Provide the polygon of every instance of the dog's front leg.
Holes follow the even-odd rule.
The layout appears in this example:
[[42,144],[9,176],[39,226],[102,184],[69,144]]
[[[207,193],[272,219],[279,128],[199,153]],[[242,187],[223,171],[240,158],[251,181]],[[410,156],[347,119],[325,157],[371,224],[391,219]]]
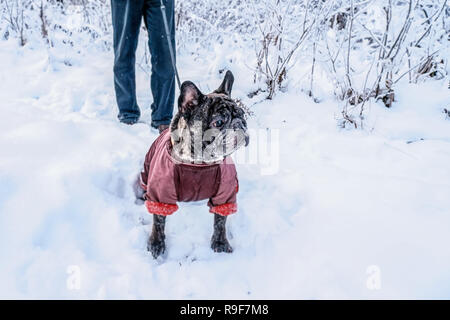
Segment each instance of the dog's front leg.
[[164,231],[165,227],[166,216],[154,214],[153,217],[153,223],[152,232],[148,241],[147,248],[152,254],[155,259],[160,255],[165,252],[165,235]]
[[216,252],[224,252],[231,253],[233,250],[226,237],[226,228],[225,228],[227,216],[222,216],[218,214],[214,214],[214,231],[213,235],[211,239],[211,248]]

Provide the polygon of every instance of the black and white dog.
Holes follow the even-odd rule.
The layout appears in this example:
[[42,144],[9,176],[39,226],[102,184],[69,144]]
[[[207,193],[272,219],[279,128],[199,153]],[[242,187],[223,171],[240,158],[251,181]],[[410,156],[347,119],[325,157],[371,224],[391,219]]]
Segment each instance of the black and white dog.
[[209,94],[203,94],[192,82],[187,81],[182,84],[178,101],[178,111],[173,119],[169,128],[162,132],[152,145],[145,159],[144,168],[140,176],[140,183],[143,190],[147,210],[154,215],[152,232],[148,242],[148,249],[155,258],[165,251],[165,226],[166,218],[178,209],[177,202],[187,202],[208,199],[209,211],[214,214],[214,230],[211,242],[212,249],[216,252],[232,252],[232,248],[227,240],[225,227],[227,216],[237,211],[236,195],[238,191],[238,181],[235,166],[229,156],[239,148],[248,145],[249,139],[244,110],[230,97],[234,79],[232,73],[228,71],[218,89]]

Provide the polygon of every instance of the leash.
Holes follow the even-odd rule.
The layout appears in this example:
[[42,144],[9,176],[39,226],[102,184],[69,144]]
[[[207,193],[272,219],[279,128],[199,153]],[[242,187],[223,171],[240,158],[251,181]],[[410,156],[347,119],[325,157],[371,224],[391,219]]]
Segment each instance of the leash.
[[179,89],[181,89],[181,85],[175,60],[174,47],[173,49],[172,43],[170,39],[170,34],[169,29],[166,12],[166,8],[163,2],[163,0],[161,0],[161,6],[160,6],[163,18],[164,26],[165,28],[166,36],[169,48],[172,65],[176,78]]

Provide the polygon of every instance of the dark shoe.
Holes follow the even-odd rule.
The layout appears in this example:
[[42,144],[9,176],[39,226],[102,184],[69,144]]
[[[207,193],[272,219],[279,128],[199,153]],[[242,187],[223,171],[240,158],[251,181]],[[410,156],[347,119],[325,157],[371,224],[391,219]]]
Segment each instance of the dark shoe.
[[128,125],[132,125],[138,122],[139,119],[137,118],[124,118],[126,119],[121,119],[120,122]]
[[169,125],[167,124],[162,124],[158,126],[158,129],[160,134],[165,130],[169,128]]

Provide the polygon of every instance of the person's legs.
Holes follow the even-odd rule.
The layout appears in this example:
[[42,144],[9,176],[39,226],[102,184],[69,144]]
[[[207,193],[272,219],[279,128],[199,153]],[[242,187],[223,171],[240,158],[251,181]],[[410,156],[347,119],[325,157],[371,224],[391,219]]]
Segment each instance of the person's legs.
[[[167,41],[163,19],[160,6],[160,0],[145,0],[145,11],[144,18],[148,29],[149,37],[149,46],[151,54],[152,71],[151,80],[151,87],[153,98],[153,102],[151,106],[152,112],[152,121],[151,125],[156,128],[161,125],[169,125],[172,118],[175,90],[175,75],[171,61],[169,47]],[[175,51],[175,34],[174,11],[174,0],[163,0],[166,7],[166,11],[172,43]]]
[[116,99],[119,110],[118,118],[122,122],[133,124],[140,118],[140,111],[137,103],[136,96],[135,67],[135,54],[138,42],[139,31],[142,19],[145,0],[111,0],[113,35],[113,43],[115,59],[114,62],[114,79]]

